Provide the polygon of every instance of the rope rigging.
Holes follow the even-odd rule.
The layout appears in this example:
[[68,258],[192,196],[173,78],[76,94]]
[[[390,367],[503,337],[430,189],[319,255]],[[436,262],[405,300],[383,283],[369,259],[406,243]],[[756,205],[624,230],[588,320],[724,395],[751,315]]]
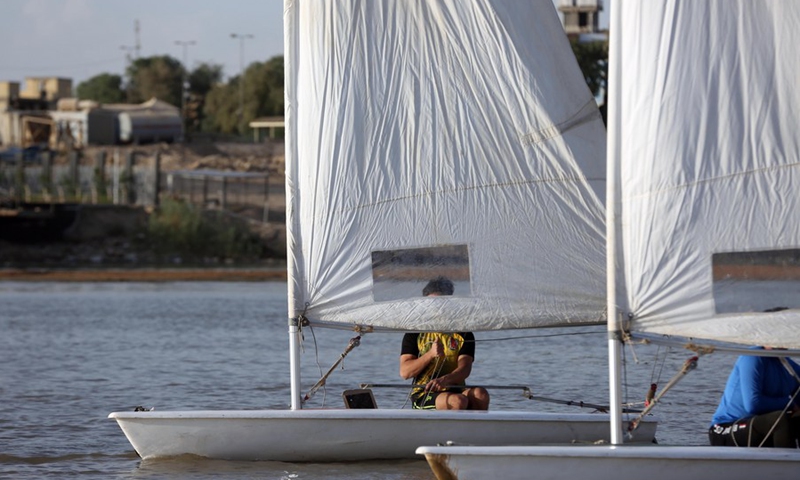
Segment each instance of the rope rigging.
[[[624,403],[623,413],[639,414],[637,418],[629,424],[628,432],[632,433],[638,426],[644,416],[648,414],[661,398],[688,370],[682,370],[660,393],[656,394],[657,382],[653,377],[660,377],[663,370],[666,355],[658,362],[659,354],[656,353],[656,362],[651,373],[651,384],[645,399],[645,410],[630,408],[637,403]],[[327,380],[336,368],[342,364],[346,356],[360,344],[362,329],[357,329],[358,335],[350,339],[344,350],[330,368],[323,375],[320,362],[317,342],[313,327],[304,315],[305,311],[298,318],[299,324],[310,328],[314,342],[315,356],[317,367],[320,373],[320,378],[302,398],[301,403],[305,404],[322,388],[324,393]],[[600,412],[608,412],[609,406],[577,400],[567,400],[549,397],[534,395],[529,387],[510,385],[504,386],[490,385],[484,386],[471,386],[458,386],[453,388],[469,388],[482,387],[488,389],[522,389],[524,397],[531,400],[585,408],[592,408]],[[401,408],[405,408],[415,389],[424,388],[423,395],[428,393],[428,385],[420,385],[414,384],[412,379],[412,384],[380,384],[362,383],[360,388],[408,388],[408,393]],[[574,332],[566,334],[555,334],[520,336],[486,339],[481,339],[480,342],[519,340],[519,339],[579,335],[593,335],[598,332]],[[436,378],[441,372],[445,364],[444,358],[437,358],[426,369],[433,373],[432,378]],[[301,329],[301,340],[305,338]],[[656,375],[656,365],[660,367]],[[635,359],[635,352],[631,349],[633,354]],[[305,346],[301,341],[301,347]]]
[[[630,437],[645,416],[648,415],[666,393],[691,371],[697,368],[699,356],[714,353],[714,348],[708,347],[699,347],[690,343],[684,347],[693,351],[698,355],[693,356],[685,361],[678,372],[670,379],[661,391],[657,392],[658,381],[662,373],[666,358],[666,354],[659,360],[661,349],[658,349],[651,374],[651,384],[646,394],[644,403],[645,407],[637,417],[629,422],[626,433]],[[798,387],[789,398],[781,413],[775,419],[770,428],[757,447],[762,447],[771,436],[786,413],[800,395],[800,378],[788,362],[786,357],[777,357],[788,372],[798,383]],[[657,364],[659,369],[656,374]]]
[[360,345],[361,336],[359,334],[358,336],[351,338],[347,346],[338,359],[329,369],[314,385],[304,397],[302,401],[304,403],[311,399],[318,389],[325,385],[327,379],[336,368],[342,363],[345,358],[352,350]]
[[[350,352],[360,345],[361,334],[350,339],[347,345],[339,357],[323,375],[320,363],[317,342],[313,328],[304,316],[299,315],[300,325],[309,327],[314,341],[314,347],[317,366],[320,372],[320,378],[302,398],[303,405],[307,402],[322,388],[324,393],[327,380],[334,371],[339,367]],[[495,390],[512,390],[521,389],[524,397],[530,400],[584,408],[591,408],[601,412],[608,412],[608,406],[577,400],[566,400],[538,395],[534,395],[530,387],[521,385],[470,385],[468,386],[453,386],[444,388],[473,388],[480,387]],[[427,385],[407,384],[384,384],[360,383],[361,388],[400,388],[409,389],[402,407],[406,406],[414,390],[420,388],[427,388]],[[434,379],[438,376],[445,364],[444,358],[436,358],[427,368],[432,370]],[[639,410],[625,409],[629,413],[635,413]],[[423,394],[427,394],[428,390],[423,390]],[[301,334],[301,339],[305,336]]]
[[[660,381],[670,348],[662,355],[660,344],[657,349],[650,376],[650,384],[645,394],[644,403],[644,407],[633,420],[629,421],[626,431],[626,435],[630,438],[634,432],[639,426],[644,417],[650,413],[660,401],[663,396],[683,378],[688,373],[697,367],[699,356],[709,352],[699,352],[695,350],[697,355],[685,360],[678,372],[671,378],[660,392],[658,390],[658,385]],[[631,336],[627,333],[623,335],[623,341],[630,346],[631,351],[636,363],[639,363],[633,347],[634,342]],[[627,379],[623,383],[626,387],[625,397],[628,397],[627,388]],[[625,352],[623,348],[623,365],[627,365],[624,358]],[[627,378],[627,368],[624,368],[623,375]],[[645,339],[644,343],[648,343]]]
[[[682,367],[678,373],[670,379],[666,385],[660,392],[656,393],[654,387],[657,384],[652,384],[650,389],[653,395],[651,400],[645,404],[646,406],[639,415],[628,424],[627,431],[629,435],[638,427],[641,421],[658,403],[663,396],[668,391],[689,372],[697,368],[698,356],[693,356],[685,361]],[[651,394],[648,391],[648,396]]]
[[490,338],[486,339],[474,340],[475,343],[481,343],[499,341],[509,341],[522,339],[537,338],[541,338],[562,337],[567,336],[590,335],[595,335],[602,334],[602,332],[572,332],[568,333],[556,333],[552,334],[530,335],[523,335],[510,337]]
[[[583,408],[591,408],[603,413],[607,413],[609,409],[608,405],[603,405],[577,400],[566,400],[549,397],[534,395],[530,387],[522,385],[456,385],[444,387],[445,390],[450,389],[459,389],[482,388],[489,390],[522,390],[522,395],[527,399],[531,400]],[[393,384],[371,383],[361,383],[359,387],[364,389],[375,388],[388,388],[407,389],[412,390],[419,386],[412,384]],[[641,410],[629,409],[625,408],[624,411],[630,413],[637,413]]]

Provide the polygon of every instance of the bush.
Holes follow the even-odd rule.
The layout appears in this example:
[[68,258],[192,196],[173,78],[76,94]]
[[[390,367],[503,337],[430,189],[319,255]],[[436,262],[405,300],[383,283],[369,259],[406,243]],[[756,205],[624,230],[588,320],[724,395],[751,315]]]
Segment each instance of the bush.
[[258,258],[264,253],[264,245],[260,238],[248,229],[243,223],[227,217],[219,212],[205,212],[199,208],[178,200],[165,200],[159,209],[150,214],[148,226],[149,236],[157,252],[164,254],[178,254],[182,256],[199,258],[208,257],[221,257],[233,259]]

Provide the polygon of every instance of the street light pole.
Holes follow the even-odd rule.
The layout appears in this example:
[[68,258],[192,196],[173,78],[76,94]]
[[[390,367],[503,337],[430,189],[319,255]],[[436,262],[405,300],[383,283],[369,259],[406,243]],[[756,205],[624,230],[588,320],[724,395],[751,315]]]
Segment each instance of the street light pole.
[[240,70],[239,89],[240,103],[239,109],[240,123],[243,116],[244,90],[243,92],[244,80],[244,41],[247,39],[251,39],[255,36],[251,34],[239,34],[233,33],[229,36],[235,39],[239,39],[240,43]]
[[186,103],[188,76],[187,56],[188,46],[195,45],[196,41],[191,40],[185,41],[176,40],[174,43],[177,45],[182,46],[183,52],[183,69],[181,95],[181,107],[182,133],[183,139],[185,142],[186,133],[185,135],[186,127]]
[[[121,45],[120,49],[126,52],[126,70],[131,65],[133,61],[133,56],[132,58],[131,52],[138,52],[137,47],[131,46]],[[131,85],[127,84],[125,89],[126,93],[126,99],[129,104],[131,99],[130,89],[130,86]],[[123,75],[127,75],[128,72],[124,70]],[[128,77],[128,83],[132,80]]]

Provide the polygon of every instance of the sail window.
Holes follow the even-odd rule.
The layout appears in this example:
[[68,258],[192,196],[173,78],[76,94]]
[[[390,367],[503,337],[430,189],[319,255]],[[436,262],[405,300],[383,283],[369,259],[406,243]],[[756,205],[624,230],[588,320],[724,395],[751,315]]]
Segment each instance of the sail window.
[[800,249],[717,253],[712,256],[713,266],[714,294],[716,313],[732,313],[778,311],[785,309],[800,309]]
[[439,277],[443,277],[451,281],[454,287],[453,296],[471,296],[469,249],[467,245],[446,245],[432,247],[379,251],[372,251],[373,297],[375,301],[388,301],[423,297],[422,291],[429,282]]

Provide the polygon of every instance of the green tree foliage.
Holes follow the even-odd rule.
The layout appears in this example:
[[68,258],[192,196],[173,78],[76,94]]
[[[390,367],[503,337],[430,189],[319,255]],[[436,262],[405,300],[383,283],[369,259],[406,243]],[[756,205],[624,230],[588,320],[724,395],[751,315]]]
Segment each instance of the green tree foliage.
[[[571,45],[588,87],[595,97],[606,94],[607,69],[608,65],[608,43],[605,41],[600,41],[580,43],[575,39],[571,39]],[[605,121],[606,116],[605,101],[603,101],[601,112]]]
[[238,106],[239,96],[238,83],[233,83],[226,84],[220,84],[212,88],[206,97],[203,109],[203,115],[202,130],[207,132],[228,133],[233,133],[238,132]]
[[223,68],[221,65],[215,64],[201,63],[188,75],[189,91],[186,98],[184,114],[188,131],[200,131],[203,122],[204,116],[203,112],[207,94],[217,85],[221,83]]
[[275,57],[264,63],[255,63],[250,66],[245,73],[244,86],[245,94],[250,94],[245,103],[245,116],[250,120],[263,116],[282,116],[284,109],[284,68],[283,57]]
[[178,60],[168,55],[136,59],[127,69],[127,75],[129,82],[127,86],[130,100],[133,103],[144,102],[154,97],[176,106],[181,106],[182,79],[184,74],[184,68]]
[[124,102],[126,97],[125,92],[122,88],[122,77],[118,75],[106,73],[102,73],[80,83],[77,87],[77,95],[80,99],[93,100],[102,103],[119,103]]
[[105,103],[125,102],[140,103],[154,97],[176,106],[181,106],[182,80],[187,73],[189,89],[185,104],[185,116],[189,130],[242,135],[249,133],[249,124],[253,119],[266,116],[282,116],[284,108],[284,62],[282,56],[276,56],[265,62],[255,62],[250,64],[242,75],[231,77],[227,83],[222,82],[222,66],[217,64],[201,63],[190,72],[175,58],[166,55],[135,59],[126,70],[127,84],[121,89],[122,80],[119,76],[106,74],[99,75],[79,85],[78,90],[80,98],[92,99]]
[[222,81],[222,77],[223,69],[222,65],[216,64],[201,63],[188,75],[190,93],[197,95],[204,96],[216,85]]
[[282,56],[276,56],[266,62],[255,62],[249,65],[243,76],[232,77],[228,84],[215,86],[207,95],[204,110],[206,118],[203,124],[204,130],[225,133],[246,134],[249,122],[256,118],[266,116],[282,116],[284,107],[283,93],[284,83],[283,70],[284,64]]

